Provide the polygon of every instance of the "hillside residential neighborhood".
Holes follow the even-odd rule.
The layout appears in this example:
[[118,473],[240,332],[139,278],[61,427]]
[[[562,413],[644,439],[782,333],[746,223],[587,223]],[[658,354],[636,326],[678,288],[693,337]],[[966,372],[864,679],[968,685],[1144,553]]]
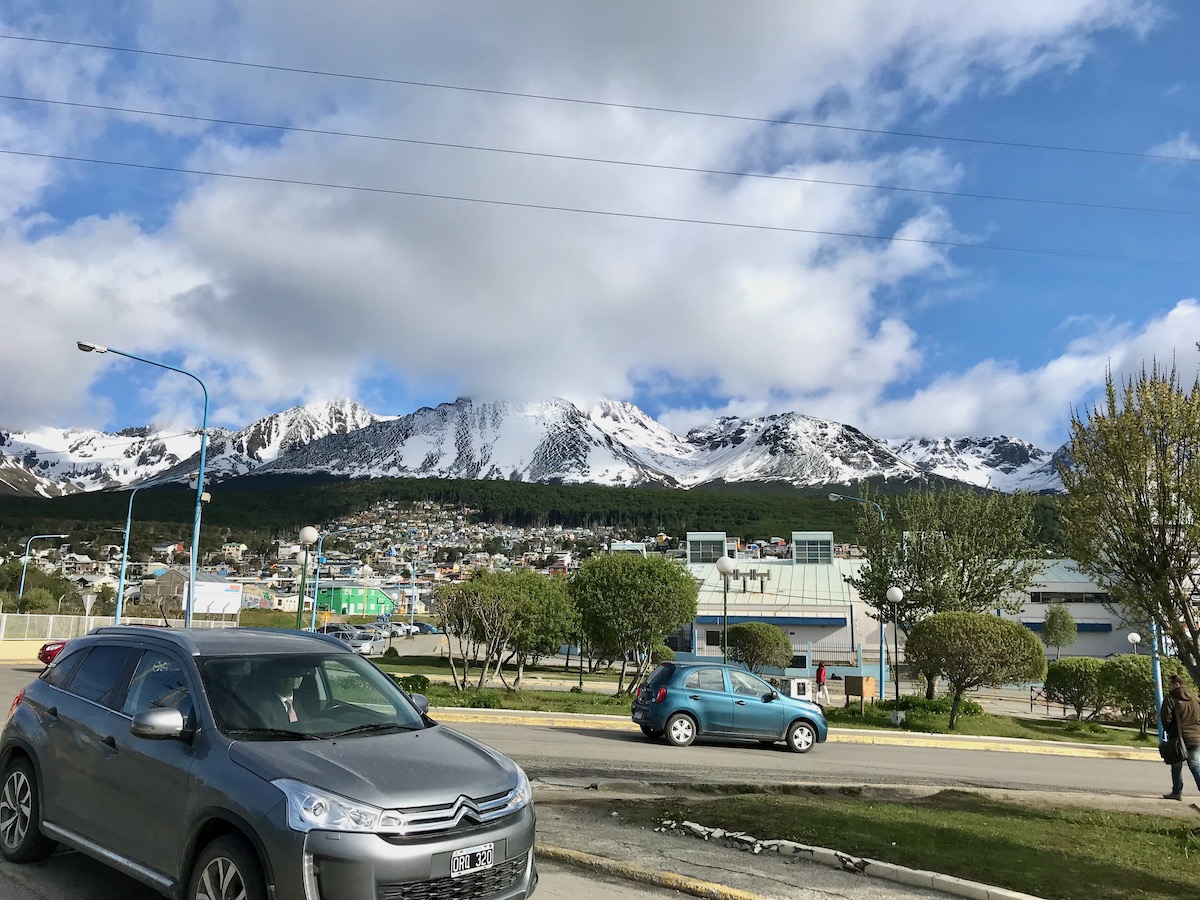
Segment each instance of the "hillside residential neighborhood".
[[[276,542],[270,555],[255,556],[245,544],[232,540],[200,562],[195,613],[234,616],[243,607],[296,611],[303,576],[305,609],[311,613],[315,588],[317,608],[332,615],[429,616],[434,588],[466,578],[479,569],[523,569],[566,578],[591,553],[665,553],[687,568],[699,586],[697,617],[667,639],[679,659],[720,656],[722,625],[761,620],[786,632],[793,648],[792,666],[785,675],[809,674],[819,661],[846,672],[879,673],[881,638],[873,598],[863,596],[845,580],[856,575],[865,563],[859,546],[838,542],[833,532],[798,531],[745,543],[723,532],[689,532],[677,538],[662,534],[624,541],[611,529],[518,528],[478,522],[473,510],[425,501],[408,505],[390,501],[320,528],[332,541],[317,553],[295,541]],[[1040,632],[1049,603],[1064,603],[1077,624],[1077,637],[1070,654],[1103,657],[1130,651],[1129,634],[1138,631],[1107,606],[1108,595],[1068,559],[1046,559],[1019,612],[1002,614]],[[188,582],[187,545],[181,541],[156,544],[150,561],[130,561],[126,573],[127,615],[150,615],[181,610]],[[30,564],[65,575],[87,592],[118,586],[122,547],[111,544],[89,548],[65,544],[31,549]],[[727,585],[715,562],[723,554],[737,563]],[[886,629],[884,669],[892,664],[894,629]]]

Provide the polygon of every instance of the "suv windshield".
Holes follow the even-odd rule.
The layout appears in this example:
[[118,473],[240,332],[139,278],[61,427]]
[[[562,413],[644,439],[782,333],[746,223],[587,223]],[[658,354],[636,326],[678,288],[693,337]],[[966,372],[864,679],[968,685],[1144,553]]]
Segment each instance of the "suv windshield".
[[426,722],[391,679],[362,658],[348,653],[212,658],[201,661],[200,672],[218,729],[228,736],[244,740],[295,740],[421,729]]

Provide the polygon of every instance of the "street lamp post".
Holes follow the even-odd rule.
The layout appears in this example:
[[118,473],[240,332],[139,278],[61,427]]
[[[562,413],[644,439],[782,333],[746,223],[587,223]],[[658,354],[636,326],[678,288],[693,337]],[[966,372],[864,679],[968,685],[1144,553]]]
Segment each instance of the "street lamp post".
[[18,594],[18,603],[23,596],[23,592],[25,581],[31,543],[37,539],[64,539],[70,535],[64,534],[38,534],[30,537],[26,543]]
[[312,613],[310,621],[310,632],[315,632],[316,623],[317,605],[319,594],[319,581],[320,569],[322,562],[322,546],[325,538],[357,530],[356,528],[347,528],[333,531],[320,535],[317,540],[317,564],[314,576],[314,593]]
[[[308,566],[309,552],[311,545],[319,540],[319,532],[313,526],[304,526],[299,533],[299,541],[304,547],[303,559],[297,603],[296,630],[303,630],[302,620],[303,608],[303,601],[305,597],[305,584]],[[316,600],[314,596],[314,613]]]
[[730,576],[736,569],[736,562],[725,554],[716,560],[715,565],[723,580],[723,604],[722,627],[722,650],[723,662],[728,662],[728,593]]
[[889,603],[893,604],[893,629],[894,651],[893,655],[894,693],[894,698],[897,702],[897,712],[898,710],[899,693],[898,638],[899,631],[898,622],[898,605],[903,599],[904,593],[902,589],[897,586],[891,586],[887,590],[885,595]]
[[115,611],[115,624],[120,625],[122,616],[130,535],[132,510],[134,498],[142,486],[132,488],[129,500],[127,516],[124,533],[122,556],[119,579],[119,583]]
[[190,559],[189,585],[187,601],[184,613],[185,627],[191,627],[196,593],[196,580],[202,510],[205,495],[204,488],[204,476],[207,448],[207,422],[209,407],[209,398],[207,388],[200,378],[186,370],[94,343],[77,341],[77,348],[82,352],[113,353],[137,361],[179,373],[193,379],[202,389],[204,402],[201,432],[200,454]]
[[1162,683],[1159,648],[1159,635],[1158,628],[1155,622],[1151,621],[1150,626],[1150,641],[1152,678],[1155,695],[1155,710],[1157,722],[1158,736],[1160,743],[1165,740],[1165,732],[1161,714],[1164,698]]
[[1127,640],[1131,645],[1135,656],[1137,655],[1138,645],[1141,640],[1141,635],[1136,632],[1132,632],[1127,635]]
[[417,582],[417,558],[415,553],[410,568],[411,582],[410,617],[410,628],[407,637],[413,638],[415,631],[415,606],[418,597]]
[[[886,626],[883,616],[883,611],[880,607],[880,638],[879,661],[879,685],[878,690],[880,702],[885,699],[885,663],[886,641]],[[881,526],[885,521],[885,516],[882,507],[874,501],[859,497],[834,493],[830,493],[827,498],[832,502],[847,500],[869,504],[875,508],[879,514]]]

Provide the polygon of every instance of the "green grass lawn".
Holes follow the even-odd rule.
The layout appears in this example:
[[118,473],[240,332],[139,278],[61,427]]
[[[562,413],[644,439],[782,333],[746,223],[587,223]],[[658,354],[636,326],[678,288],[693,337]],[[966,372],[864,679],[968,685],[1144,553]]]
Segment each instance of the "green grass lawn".
[[837,727],[891,729],[920,732],[1044,740],[1152,748],[1157,746],[1156,734],[1140,737],[1137,729],[1108,726],[1094,722],[1067,720],[1049,720],[978,713],[973,715],[959,715],[955,732],[949,732],[949,715],[907,712],[905,723],[895,727],[890,722],[891,710],[876,704],[866,706],[865,714],[860,714],[857,704],[850,707],[830,707],[825,710],[830,726]]
[[617,802],[624,818],[649,827],[667,818],[745,832],[759,839],[787,839],[919,869],[930,870],[1056,900],[1174,900],[1200,896],[1200,866],[1193,854],[1200,854],[1200,824],[1173,818],[1080,809],[1035,807],[996,801],[969,792],[944,791],[926,798],[897,800],[874,796],[855,796],[857,789],[827,790],[817,787],[798,793],[775,792],[721,797],[696,801]]

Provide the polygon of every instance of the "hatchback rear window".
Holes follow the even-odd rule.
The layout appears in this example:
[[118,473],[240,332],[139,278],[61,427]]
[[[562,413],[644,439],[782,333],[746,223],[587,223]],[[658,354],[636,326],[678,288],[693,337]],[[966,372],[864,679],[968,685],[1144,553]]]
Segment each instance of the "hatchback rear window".
[[672,663],[661,663],[649,676],[646,683],[649,686],[657,686],[667,682],[673,674],[676,668]]

